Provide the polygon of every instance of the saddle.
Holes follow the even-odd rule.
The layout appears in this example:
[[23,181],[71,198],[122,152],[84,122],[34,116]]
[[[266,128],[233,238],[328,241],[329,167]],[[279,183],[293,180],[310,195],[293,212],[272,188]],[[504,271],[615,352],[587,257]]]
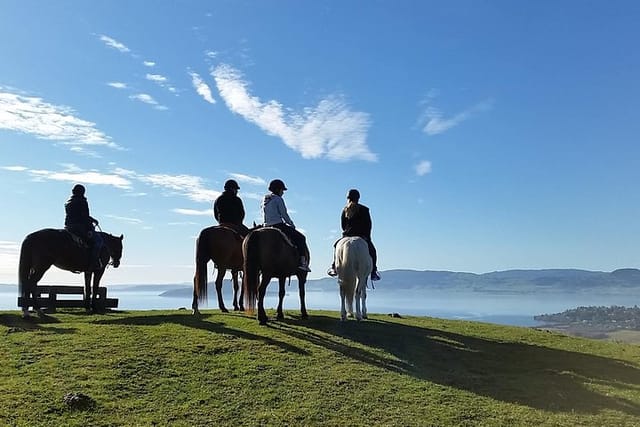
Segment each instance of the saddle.
[[89,249],[89,245],[86,239],[68,230],[64,229],[63,231],[67,233],[70,237],[76,246],[77,246],[84,249]]
[[227,223],[223,223],[216,226],[214,227],[224,229],[233,232],[236,238],[241,241],[243,240],[243,237],[237,229],[233,227],[233,225]]
[[297,247],[290,238],[287,234],[280,229],[276,227],[268,226],[262,226],[261,229],[266,229],[275,230],[279,232],[284,239],[287,244],[293,248],[296,249]]

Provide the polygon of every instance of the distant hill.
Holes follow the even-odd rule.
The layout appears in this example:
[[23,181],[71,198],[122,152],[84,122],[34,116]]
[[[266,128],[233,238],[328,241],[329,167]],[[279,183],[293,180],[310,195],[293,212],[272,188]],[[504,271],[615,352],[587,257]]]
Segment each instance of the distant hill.
[[[429,289],[449,291],[527,293],[538,292],[556,292],[569,293],[592,292],[620,293],[634,291],[640,292],[640,269],[625,268],[609,272],[569,269],[512,270],[500,271],[479,274],[463,272],[398,269],[383,271],[381,281],[374,283],[375,288],[379,290],[416,289]],[[108,285],[111,289],[121,291],[134,291],[157,292],[160,296],[175,297],[192,296],[192,284],[187,282],[175,284]],[[307,291],[334,291],[337,287],[337,279],[329,277],[313,279],[307,282]],[[12,291],[16,288],[15,284],[0,284],[0,290]],[[231,288],[231,279],[224,279],[225,292]],[[212,279],[209,284],[209,294],[215,294],[214,284]],[[269,288],[270,292],[276,290],[273,282]],[[293,279],[292,286],[297,282]]]
[[598,289],[606,291],[635,289],[640,290],[640,270],[631,268],[605,272],[571,269],[513,270],[492,272],[481,274],[441,271],[392,270],[384,272],[382,281],[378,282],[377,287],[420,288],[424,287],[476,291],[503,291],[526,292],[536,291],[567,292],[580,292]]

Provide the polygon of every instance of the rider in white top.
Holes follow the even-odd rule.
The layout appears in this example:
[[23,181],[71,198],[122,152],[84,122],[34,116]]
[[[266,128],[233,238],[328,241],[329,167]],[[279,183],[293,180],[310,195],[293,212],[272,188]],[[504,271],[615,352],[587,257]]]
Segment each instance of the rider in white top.
[[287,211],[284,200],[280,195],[272,193],[264,196],[261,206],[263,217],[263,224],[266,226],[272,226],[276,224],[284,223],[294,228],[295,226]]
[[270,182],[269,187],[270,194],[265,195],[261,204],[261,208],[264,226],[276,227],[286,234],[291,240],[297,248],[300,259],[299,269],[310,272],[306,255],[308,249],[305,236],[295,229],[295,225],[289,216],[282,196],[287,189],[283,181],[279,179],[275,179]]

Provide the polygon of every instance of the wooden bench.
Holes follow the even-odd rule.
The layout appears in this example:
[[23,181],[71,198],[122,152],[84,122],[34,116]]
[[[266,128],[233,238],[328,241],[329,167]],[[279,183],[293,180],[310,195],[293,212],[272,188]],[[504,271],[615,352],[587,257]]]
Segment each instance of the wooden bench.
[[[54,285],[38,285],[38,291],[39,295],[38,300],[39,306],[46,309],[50,312],[55,312],[57,308],[84,308],[84,298],[66,299],[59,299],[58,295],[84,295],[84,286]],[[98,303],[96,309],[118,308],[118,298],[107,298],[107,288],[100,286],[98,290],[96,302]],[[18,306],[22,306],[22,296],[18,297]]]

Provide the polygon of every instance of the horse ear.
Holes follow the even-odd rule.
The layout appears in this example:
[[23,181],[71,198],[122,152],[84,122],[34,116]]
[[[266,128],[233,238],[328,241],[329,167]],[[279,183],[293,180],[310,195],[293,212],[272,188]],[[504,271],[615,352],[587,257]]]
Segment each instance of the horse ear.
[[124,236],[123,235],[122,233],[121,236],[118,238],[122,241]]

